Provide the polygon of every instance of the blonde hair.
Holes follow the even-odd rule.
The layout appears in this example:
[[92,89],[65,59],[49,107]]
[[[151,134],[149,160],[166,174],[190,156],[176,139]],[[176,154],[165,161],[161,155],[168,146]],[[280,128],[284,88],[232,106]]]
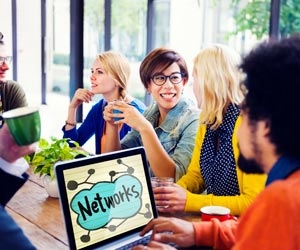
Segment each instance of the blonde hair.
[[240,62],[240,56],[228,47],[224,45],[216,44],[205,48],[198,53],[194,60],[193,74],[195,78],[197,78],[201,93],[202,101],[201,110],[201,123],[210,124],[212,129],[216,129],[222,123],[224,112],[225,114],[226,109],[230,103],[239,104],[243,101],[243,95],[240,87],[241,73],[238,66]]
[[108,75],[114,80],[119,87],[120,100],[124,100],[126,98],[127,92],[128,83],[130,76],[130,64],[126,57],[120,53],[113,51],[107,51],[98,55],[97,58],[101,63],[103,68]]

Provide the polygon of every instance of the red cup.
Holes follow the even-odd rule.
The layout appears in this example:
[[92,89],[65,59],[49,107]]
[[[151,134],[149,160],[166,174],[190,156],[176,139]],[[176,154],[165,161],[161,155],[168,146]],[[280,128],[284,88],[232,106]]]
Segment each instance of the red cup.
[[219,221],[223,221],[227,220],[232,219],[236,220],[236,217],[232,216],[230,213],[230,209],[220,206],[205,206],[200,209],[202,222],[203,221],[209,221],[213,218],[215,218],[219,220]]

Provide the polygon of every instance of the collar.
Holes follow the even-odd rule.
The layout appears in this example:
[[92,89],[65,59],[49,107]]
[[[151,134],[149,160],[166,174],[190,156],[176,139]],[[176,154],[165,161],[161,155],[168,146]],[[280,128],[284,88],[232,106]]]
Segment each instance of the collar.
[[[182,97],[178,103],[169,111],[165,119],[161,125],[158,127],[160,128],[164,131],[170,133],[177,126],[179,117],[184,115],[190,108],[195,106],[194,105],[192,101],[184,97]],[[154,103],[152,107],[149,110],[148,114],[146,114],[146,118],[152,123],[150,124],[156,124],[158,119],[159,113],[158,107],[156,103]]]
[[299,169],[300,169],[300,158],[294,158],[285,156],[281,156],[272,168],[268,175],[267,181],[266,182],[266,186],[273,182],[274,181],[278,180],[285,179],[296,170]]

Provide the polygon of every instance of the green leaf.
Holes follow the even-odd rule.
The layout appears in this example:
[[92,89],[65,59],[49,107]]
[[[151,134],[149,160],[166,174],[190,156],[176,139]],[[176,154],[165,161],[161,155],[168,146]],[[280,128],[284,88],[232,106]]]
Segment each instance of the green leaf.
[[[86,156],[89,154],[82,150],[78,149],[80,143],[70,140],[69,138],[65,138],[59,139],[55,137],[51,137],[49,142],[43,138],[39,139],[38,149],[35,153],[29,156],[24,156],[25,160],[29,163],[32,168],[34,173],[41,176],[45,175],[49,175],[53,179],[55,175],[54,168],[54,164],[59,161],[71,160],[75,158],[80,155]],[[76,146],[74,147],[70,147],[69,142]]]
[[[235,12],[234,17],[236,25],[236,29],[232,32],[228,34],[229,36],[244,32],[249,31],[259,39],[260,39],[264,36],[268,35],[269,31],[270,14],[271,0],[253,0],[249,1],[235,0],[231,0],[232,8]],[[280,33],[281,37],[285,37],[291,34],[295,33],[299,33],[300,29],[300,0],[282,0],[280,4]]]

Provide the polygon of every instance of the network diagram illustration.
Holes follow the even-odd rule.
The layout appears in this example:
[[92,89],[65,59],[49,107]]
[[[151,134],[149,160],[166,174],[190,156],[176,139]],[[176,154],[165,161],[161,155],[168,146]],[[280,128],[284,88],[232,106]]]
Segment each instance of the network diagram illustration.
[[[78,191],[72,198],[70,202],[70,207],[77,217],[76,222],[82,229],[87,231],[87,233],[80,236],[81,242],[86,243],[91,240],[90,233],[95,230],[106,230],[113,232],[129,219],[140,215],[148,219],[152,218],[152,212],[150,209],[150,203],[143,204],[142,196],[143,192],[143,186],[140,180],[134,175],[135,171],[133,167],[126,164],[120,159],[116,159],[117,164],[121,166],[118,171],[112,170],[108,172],[108,181],[104,180],[95,183],[88,180],[98,171],[94,168],[87,169],[87,178],[81,182],[77,182],[76,180],[70,180],[67,184],[67,189],[73,191],[79,189],[81,185],[86,184],[92,185],[89,189],[85,188]],[[114,223],[118,221],[118,225]]]

